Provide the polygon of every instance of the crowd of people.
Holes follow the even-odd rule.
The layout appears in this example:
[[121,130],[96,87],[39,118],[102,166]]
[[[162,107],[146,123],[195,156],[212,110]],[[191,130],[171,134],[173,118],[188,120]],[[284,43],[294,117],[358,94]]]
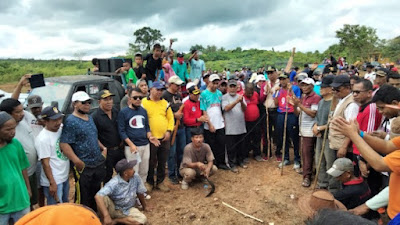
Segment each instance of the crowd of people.
[[[185,191],[197,181],[206,179],[221,170],[227,170],[235,174],[248,167],[251,157],[258,163],[266,163],[270,159],[276,160],[280,168],[293,164],[293,169],[304,178],[299,186],[310,187],[314,177],[318,190],[330,195],[352,213],[370,219],[379,218],[378,209],[387,208],[387,217],[393,220],[400,211],[400,193],[396,187],[399,183],[400,147],[400,105],[399,75],[396,70],[379,69],[367,64],[367,74],[362,78],[343,62],[335,64],[327,60],[329,70],[318,71],[306,64],[301,71],[297,66],[290,71],[280,71],[271,66],[253,71],[246,67],[231,73],[229,68],[221,72],[207,70],[199,52],[194,49],[186,63],[183,52],[175,54],[171,48],[163,52],[160,45],[154,44],[153,53],[144,57],[138,53],[134,59],[136,67],[126,63],[115,72],[122,74],[127,93],[117,108],[114,104],[114,94],[105,89],[98,92],[98,107],[91,114],[91,104],[94,100],[85,91],[78,91],[72,95],[73,114],[65,115],[55,106],[43,107],[43,101],[39,95],[28,96],[26,108],[17,100],[22,88],[28,82],[29,74],[22,77],[11,98],[3,100],[0,105],[0,174],[0,224],[6,224],[11,220],[15,222],[32,210],[34,205],[42,206],[69,202],[69,175],[72,170],[75,180],[75,203],[85,205],[97,213],[104,224],[145,224],[147,220],[145,214],[148,209],[146,201],[154,190],[170,192],[170,185],[179,185]],[[293,160],[290,153],[291,146],[293,150]]]

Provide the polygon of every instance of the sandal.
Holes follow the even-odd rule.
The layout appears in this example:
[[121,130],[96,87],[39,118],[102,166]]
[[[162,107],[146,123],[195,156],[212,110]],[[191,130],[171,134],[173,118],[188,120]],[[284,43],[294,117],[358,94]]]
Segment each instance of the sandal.
[[308,178],[304,178],[302,184],[303,187],[310,187],[311,183],[310,179]]

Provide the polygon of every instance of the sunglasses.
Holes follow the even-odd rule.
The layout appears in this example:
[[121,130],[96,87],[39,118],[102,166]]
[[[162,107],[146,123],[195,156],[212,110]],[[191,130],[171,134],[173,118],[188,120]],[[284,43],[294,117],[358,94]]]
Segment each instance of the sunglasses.
[[132,96],[131,98],[134,100],[141,100],[145,97],[141,96]]
[[91,104],[92,101],[91,100],[87,100],[85,101],[81,101],[81,104]]

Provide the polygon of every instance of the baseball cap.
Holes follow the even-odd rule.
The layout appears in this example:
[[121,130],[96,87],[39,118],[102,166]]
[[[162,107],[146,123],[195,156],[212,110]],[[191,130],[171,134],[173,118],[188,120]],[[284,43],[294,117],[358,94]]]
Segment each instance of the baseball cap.
[[275,67],[269,66],[266,71],[268,72],[272,72],[276,71]]
[[221,85],[225,83],[226,85],[228,83],[227,80],[223,79],[219,82],[219,85]]
[[296,75],[295,79],[299,82],[305,79],[306,78],[308,78],[308,74],[303,72],[299,73],[298,75]]
[[205,73],[203,76],[203,80],[204,79],[211,76],[210,75],[209,73]]
[[282,79],[280,78],[285,79],[289,77],[285,74],[283,73],[281,74],[280,74],[278,78],[280,79]]
[[374,66],[372,64],[368,63],[367,65],[366,63],[366,68],[374,68]]
[[184,54],[182,52],[178,52],[180,53],[177,53],[177,57],[180,58],[180,57],[184,57]]
[[216,80],[220,80],[220,78],[218,74],[211,74],[209,80],[210,81],[212,82]]
[[32,95],[30,96],[29,96],[27,100],[28,102],[27,108],[28,106],[29,110],[30,108],[41,107],[43,104],[42,98],[40,96],[36,95]]
[[40,115],[40,119],[49,119],[54,120],[58,119],[63,116],[65,115],[59,111],[57,107],[49,106],[43,109]]
[[188,82],[186,85],[186,89],[187,91],[190,87],[195,86],[195,83],[193,82]]
[[265,76],[263,75],[257,75],[256,80],[255,78],[255,83],[257,83],[261,81],[266,81]]
[[75,92],[72,96],[72,102],[79,101],[83,102],[84,101],[92,99],[86,92],[82,91],[77,91],[79,92]]
[[327,172],[330,175],[334,177],[338,177],[347,171],[354,171],[354,168],[353,163],[350,159],[346,158],[340,158],[335,160],[332,166]]
[[308,78],[308,77],[304,79],[300,82],[303,83],[315,85],[315,81],[311,78]]
[[127,159],[123,159],[119,161],[118,161],[115,167],[116,171],[117,172],[119,173],[125,171],[125,170],[133,168],[137,163],[137,160],[128,161]]
[[376,73],[377,76],[384,77],[387,75],[384,71],[380,70],[379,69]]
[[163,83],[159,81],[155,81],[154,83],[153,81],[152,88],[160,89],[164,89],[165,87]]
[[169,84],[173,83],[177,85],[178,85],[178,86],[183,84],[183,81],[176,75],[171,76],[168,80],[168,83],[171,83]]
[[188,93],[191,94],[197,95],[200,94],[200,90],[197,88],[198,87],[194,85],[187,89]]
[[103,90],[102,90],[98,93],[98,97],[99,99],[103,99],[111,96],[115,96],[115,94],[111,93],[109,90],[105,89]]
[[322,80],[320,87],[323,88],[330,87],[330,86],[333,81],[335,77],[334,75],[327,75],[323,77]]
[[228,86],[233,85],[237,86],[237,81],[235,80],[229,80],[228,82]]
[[333,81],[330,85],[332,87],[336,88],[346,84],[350,85],[350,79],[348,75],[339,75],[335,77]]

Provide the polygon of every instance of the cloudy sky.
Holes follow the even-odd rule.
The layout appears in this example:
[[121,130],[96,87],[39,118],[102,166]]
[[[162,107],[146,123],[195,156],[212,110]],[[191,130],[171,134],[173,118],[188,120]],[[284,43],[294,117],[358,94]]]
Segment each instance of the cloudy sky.
[[310,0],[283,0],[279,1],[265,0],[200,0],[196,1],[162,0],[79,0],[0,0],[0,58],[25,58],[48,59],[60,58],[69,59],[74,58],[74,53],[85,52],[85,59],[96,57],[109,57],[125,54],[128,48],[128,43],[134,41],[133,32],[144,26],[159,29],[166,39],[163,44],[167,46],[169,38],[179,38],[173,47],[178,51],[188,51],[193,44],[210,45],[232,49],[239,46],[245,49],[253,48],[264,49],[289,50],[296,45],[298,51],[323,51],[338,41],[335,37],[335,32],[345,24],[360,24],[375,28],[379,37],[389,39],[400,35],[400,26],[396,23],[400,20],[399,2],[395,0],[376,1],[368,0],[340,0],[332,1]]

